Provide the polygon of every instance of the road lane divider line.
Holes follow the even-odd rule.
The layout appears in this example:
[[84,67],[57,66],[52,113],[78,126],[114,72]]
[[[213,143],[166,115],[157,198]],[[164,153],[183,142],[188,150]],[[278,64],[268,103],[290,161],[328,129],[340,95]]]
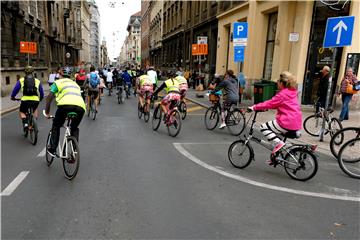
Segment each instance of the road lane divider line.
[[10,196],[21,183],[26,177],[29,173],[29,171],[21,171],[16,178],[1,192],[0,196]]
[[203,107],[199,106],[193,106],[195,107],[191,107],[187,109],[187,111],[188,113],[200,110],[205,109]]
[[217,168],[202,161],[187,151],[182,145],[182,143],[173,143],[174,147],[183,155],[190,160],[199,165],[209,170],[217,173],[229,178],[246,183],[256,186],[273,190],[300,195],[307,196],[324,198],[338,200],[351,201],[356,202],[360,202],[360,197],[345,196],[323,193],[312,192],[287,188],[264,183],[256,181],[243,177],[239,175],[233,174]]
[[44,157],[46,153],[46,148],[44,147],[41,152],[36,156],[38,157]]

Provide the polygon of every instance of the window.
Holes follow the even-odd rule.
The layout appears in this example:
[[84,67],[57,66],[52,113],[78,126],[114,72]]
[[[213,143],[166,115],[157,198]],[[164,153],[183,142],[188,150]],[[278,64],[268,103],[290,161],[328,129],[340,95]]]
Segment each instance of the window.
[[10,85],[10,77],[8,76],[6,76],[6,85]]
[[276,33],[277,23],[277,13],[274,13],[269,15],[269,20],[267,37],[266,44],[266,50],[264,64],[263,78],[267,79],[271,79],[272,72],[273,58],[274,49]]

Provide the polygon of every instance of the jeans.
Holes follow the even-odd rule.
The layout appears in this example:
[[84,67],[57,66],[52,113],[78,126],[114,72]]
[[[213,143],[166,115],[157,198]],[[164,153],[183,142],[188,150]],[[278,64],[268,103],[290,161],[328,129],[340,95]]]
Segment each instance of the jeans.
[[349,103],[351,100],[352,96],[351,94],[347,94],[343,93],[342,96],[342,107],[341,112],[339,118],[340,121],[347,120],[349,119]]

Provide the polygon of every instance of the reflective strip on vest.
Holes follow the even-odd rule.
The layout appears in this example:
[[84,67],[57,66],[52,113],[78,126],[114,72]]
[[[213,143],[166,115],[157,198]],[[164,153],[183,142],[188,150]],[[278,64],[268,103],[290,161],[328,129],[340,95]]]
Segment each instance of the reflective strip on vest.
[[[30,96],[23,96],[21,97],[21,101],[39,101],[39,88],[40,82],[39,80],[35,78],[35,86],[37,89],[37,91],[38,95]],[[20,81],[21,88],[21,92],[23,93],[24,83],[24,78],[22,78],[18,81]]]
[[75,82],[69,79],[60,79],[54,82],[58,88],[58,92],[56,94],[56,98],[57,104],[58,106],[65,105],[73,105],[81,107],[85,110],[86,110],[85,104],[83,99],[81,95],[80,88]]
[[179,92],[179,85],[178,83],[174,78],[173,81],[170,79],[165,81],[166,87],[165,89],[167,93],[172,92]]

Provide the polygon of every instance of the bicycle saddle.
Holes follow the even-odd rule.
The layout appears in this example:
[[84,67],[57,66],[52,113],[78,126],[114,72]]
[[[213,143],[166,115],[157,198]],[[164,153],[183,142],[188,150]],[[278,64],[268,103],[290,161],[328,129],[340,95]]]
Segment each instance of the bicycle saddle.
[[299,130],[291,130],[287,132],[284,134],[280,134],[283,136],[287,138],[294,139],[300,138],[301,136],[301,131]]
[[77,113],[73,112],[69,112],[68,114],[67,112],[67,117],[70,118],[75,118],[77,115]]

